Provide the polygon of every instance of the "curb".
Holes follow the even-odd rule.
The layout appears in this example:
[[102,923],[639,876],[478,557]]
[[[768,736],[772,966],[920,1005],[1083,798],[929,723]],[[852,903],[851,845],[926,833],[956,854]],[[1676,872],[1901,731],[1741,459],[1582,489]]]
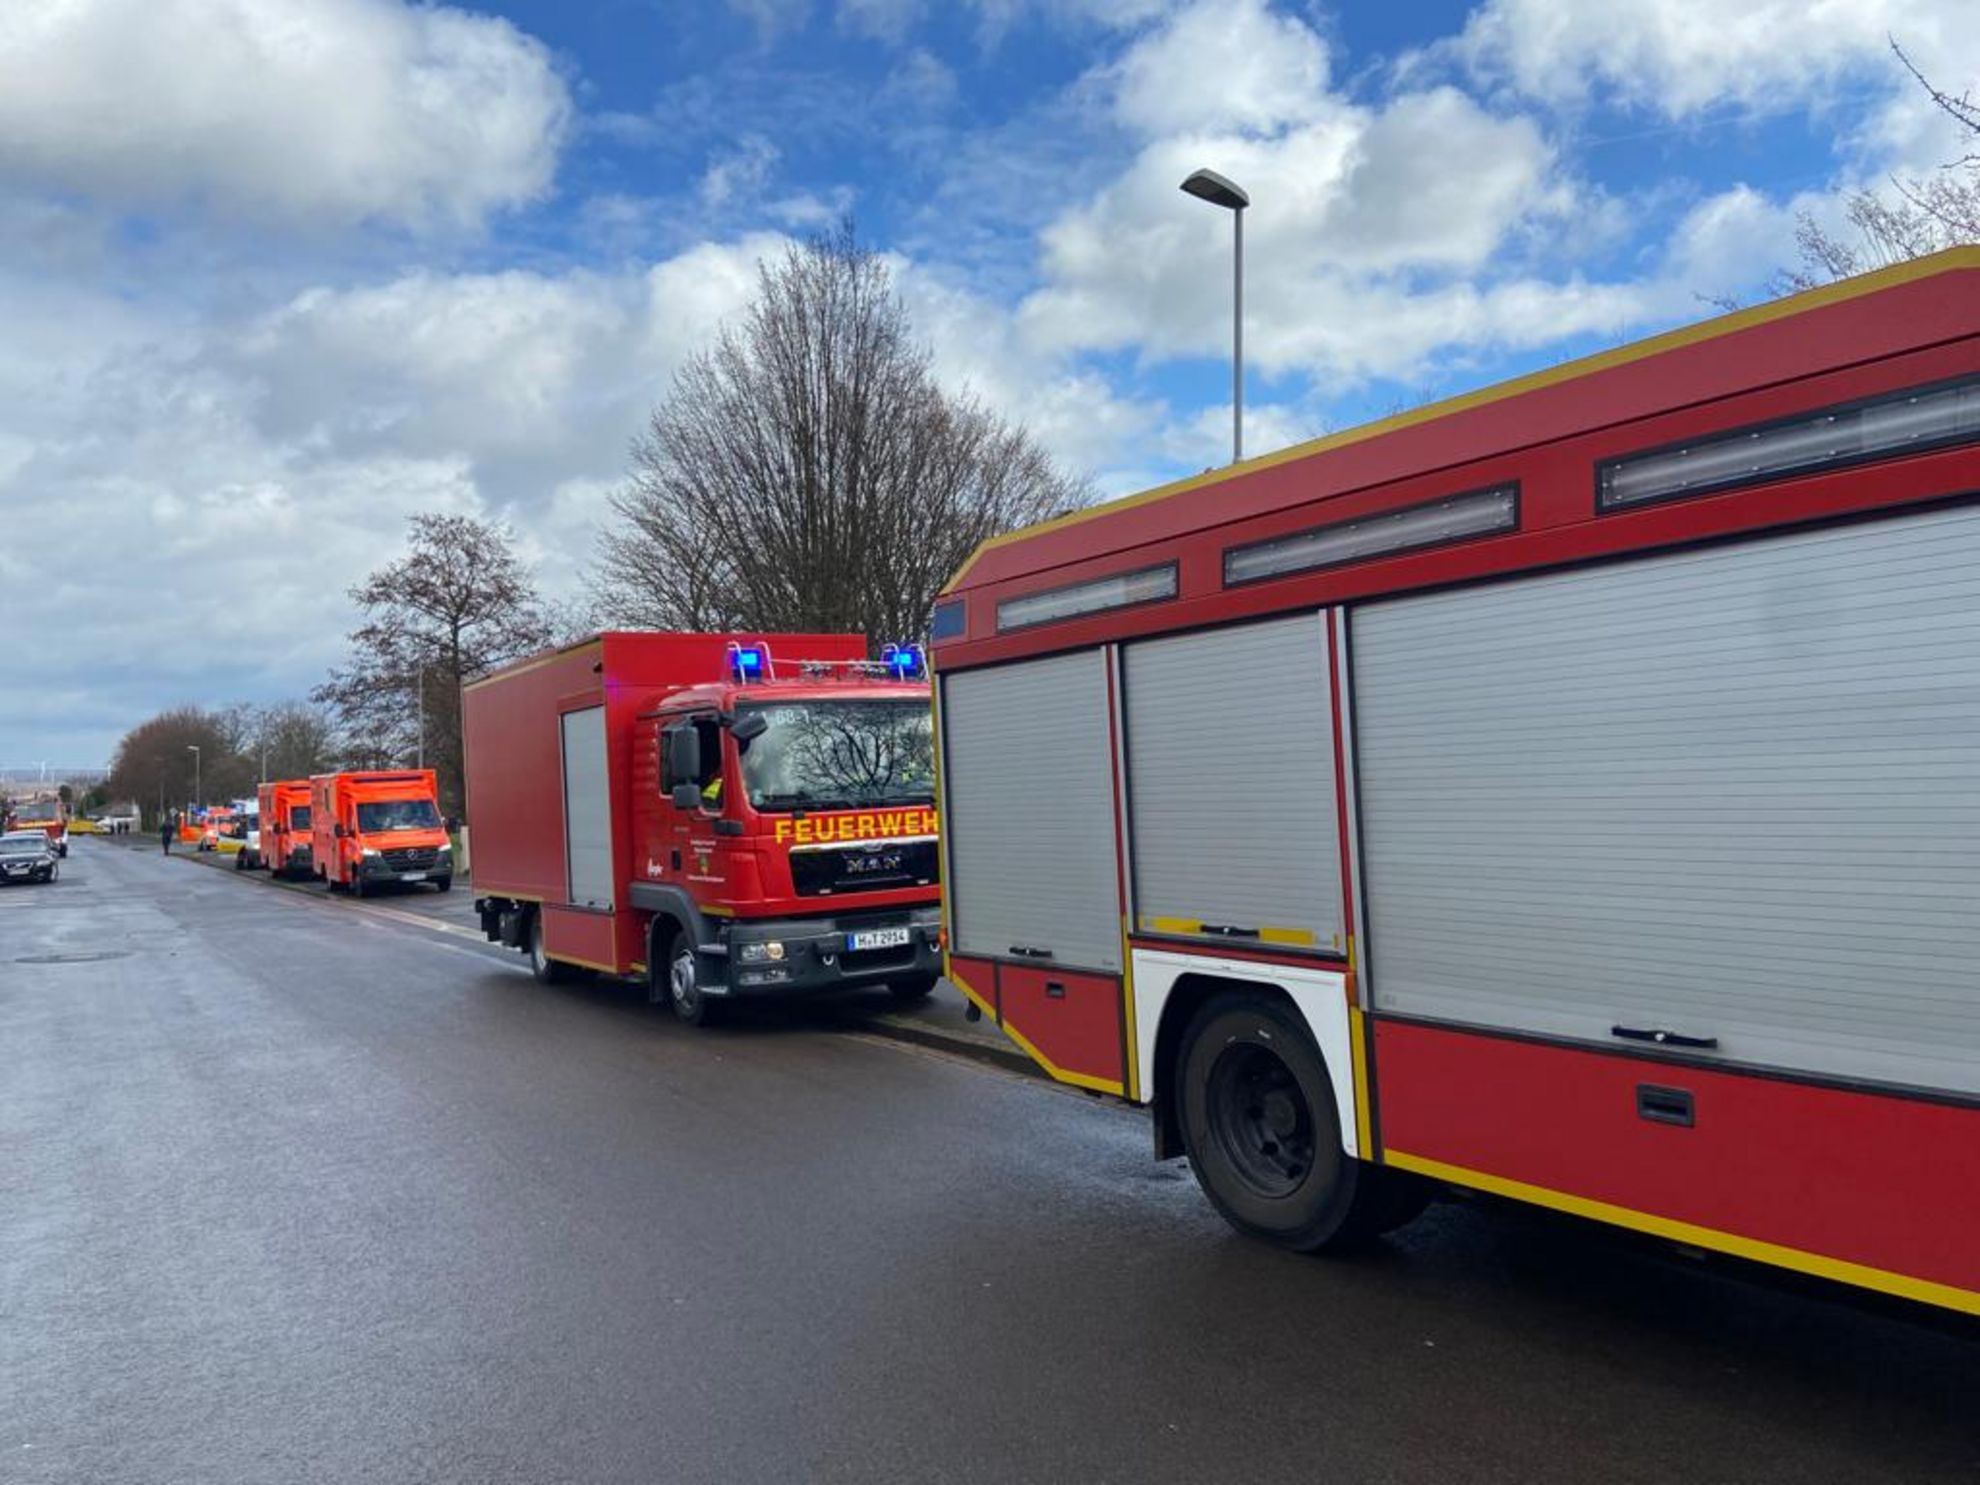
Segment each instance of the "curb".
[[1038,1064],[1014,1045],[1002,1039],[992,1040],[986,1037],[961,1035],[901,1016],[885,1013],[865,1019],[860,1026],[872,1034],[945,1052],[1025,1075],[1042,1078],[1046,1076]]

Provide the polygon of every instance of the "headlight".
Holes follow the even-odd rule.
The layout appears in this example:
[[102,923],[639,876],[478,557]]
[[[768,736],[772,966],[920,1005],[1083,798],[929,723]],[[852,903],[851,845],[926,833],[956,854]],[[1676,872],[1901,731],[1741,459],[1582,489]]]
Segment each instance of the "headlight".
[[381,853],[376,849],[368,847],[360,847],[360,854],[362,858],[371,859],[379,858]]
[[439,855],[451,855],[451,843],[443,843],[436,848]]
[[782,961],[785,957],[785,945],[779,941],[763,941],[759,942],[747,942],[739,946],[738,955],[740,962],[747,964]]

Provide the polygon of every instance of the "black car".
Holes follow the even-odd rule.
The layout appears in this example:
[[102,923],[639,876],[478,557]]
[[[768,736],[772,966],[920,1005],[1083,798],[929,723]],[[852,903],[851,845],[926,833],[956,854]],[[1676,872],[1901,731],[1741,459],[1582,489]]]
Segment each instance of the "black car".
[[53,882],[59,878],[60,862],[45,833],[38,831],[15,831],[0,836],[0,883],[25,882]]

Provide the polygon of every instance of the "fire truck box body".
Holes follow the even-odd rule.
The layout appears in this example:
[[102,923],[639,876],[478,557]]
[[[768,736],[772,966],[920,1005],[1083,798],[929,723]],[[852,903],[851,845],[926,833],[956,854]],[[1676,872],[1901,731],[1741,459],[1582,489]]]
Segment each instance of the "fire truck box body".
[[[877,984],[924,993],[939,973],[938,875],[932,774],[899,798],[830,796],[815,777],[825,728],[844,724],[867,742],[908,735],[932,766],[927,685],[877,678],[857,635],[611,632],[471,681],[464,690],[463,720],[477,903],[488,938],[528,951],[540,978],[567,964],[647,980],[655,1000],[669,994],[668,975],[692,972],[691,994],[718,997],[799,993]],[[693,731],[704,764],[697,780],[668,779],[668,752]],[[738,648],[767,655],[769,675],[739,680],[731,668]],[[739,742],[733,723],[754,713],[765,734]],[[703,790],[689,808],[675,798],[684,782]]]
[[1496,1193],[1961,1311],[1980,1306],[1980,372],[1980,250],[1969,247],[1756,308],[990,541],[934,608],[950,976],[1060,1079],[1154,1106],[1158,1154],[1187,1154],[1209,1198],[1239,1228],[1299,1249],[1350,1241],[1404,1219],[1431,1183]]
[[339,772],[314,776],[310,781],[310,847],[315,875],[360,897],[390,883],[430,884],[443,893],[452,886],[452,848],[437,806],[436,775],[432,769]]
[[311,826],[311,785],[309,779],[280,781],[262,784],[258,791],[260,822],[260,862],[275,875],[293,878],[306,878],[313,875],[313,846]]

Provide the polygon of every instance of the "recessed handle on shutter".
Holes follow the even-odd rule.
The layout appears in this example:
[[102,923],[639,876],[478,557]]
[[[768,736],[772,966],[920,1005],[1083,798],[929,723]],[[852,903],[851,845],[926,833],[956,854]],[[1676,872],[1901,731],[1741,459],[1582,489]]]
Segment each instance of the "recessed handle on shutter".
[[1201,934],[1231,938],[1257,939],[1261,937],[1261,930],[1254,927],[1200,923],[1198,927]]
[[1610,1029],[1613,1036],[1628,1040],[1652,1043],[1657,1045],[1693,1049],[1717,1050],[1719,1044],[1717,1037],[1704,1037],[1687,1035],[1659,1028],[1641,1028],[1615,1025]]
[[1050,949],[1026,945],[1011,945],[1008,950],[1013,956],[1038,959],[1050,959],[1055,956]]
[[1049,980],[1045,983],[1044,990],[1047,998],[1064,999],[1067,993],[1066,985],[1062,981]]

